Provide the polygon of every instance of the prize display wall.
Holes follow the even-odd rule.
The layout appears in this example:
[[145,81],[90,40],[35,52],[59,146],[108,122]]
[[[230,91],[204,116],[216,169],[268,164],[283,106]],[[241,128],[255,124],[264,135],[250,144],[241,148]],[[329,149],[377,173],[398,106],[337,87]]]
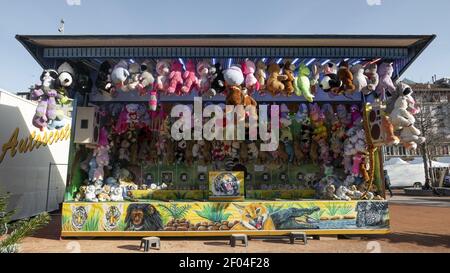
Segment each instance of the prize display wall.
[[[160,36],[143,39],[153,45],[134,50],[119,45],[117,52],[106,47],[91,56],[84,55],[83,37],[60,43],[65,54],[47,44],[37,59],[43,62],[52,60],[42,73],[41,82],[32,90],[39,105],[32,123],[41,130],[53,129],[60,119],[51,113],[70,98],[74,100],[72,138],[66,194],[62,209],[62,236],[225,236],[236,232],[254,235],[282,235],[301,230],[311,234],[381,234],[389,232],[389,208],[385,199],[382,171],[382,145],[401,145],[413,150],[425,140],[413,123],[417,108],[409,85],[395,81],[430,41],[431,37],[417,37],[416,48],[408,46],[387,47],[382,50],[337,49],[320,51],[322,40],[310,52],[302,45],[280,48],[279,42],[263,46],[261,40],[250,37],[241,41],[236,37],[212,37],[207,46],[196,49],[199,42],[195,36],[186,41],[182,36],[166,41]],[[244,120],[245,140],[215,140],[195,139],[194,124],[204,125],[218,115],[213,128],[225,135],[229,124]],[[264,124],[271,134],[273,114],[261,112],[262,106],[275,111],[279,133],[276,149],[267,152],[260,146],[271,141],[249,138],[250,120]],[[175,140],[171,130],[181,122],[178,132],[189,131],[190,139]],[[217,105],[212,116],[193,115],[211,105]],[[244,107],[230,118],[226,114],[230,105]],[[25,46],[32,44],[32,38],[18,37]],[[173,117],[172,109],[184,109],[185,113]],[[132,46],[134,37],[122,43]],[[88,38],[98,41],[103,41],[102,36]]]

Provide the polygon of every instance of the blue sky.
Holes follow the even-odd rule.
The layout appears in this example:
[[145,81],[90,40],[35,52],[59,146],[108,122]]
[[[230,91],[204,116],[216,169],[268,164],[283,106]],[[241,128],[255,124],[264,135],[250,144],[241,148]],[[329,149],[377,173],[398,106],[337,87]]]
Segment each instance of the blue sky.
[[[110,0],[16,0],[14,1],[2,1],[2,10],[0,18],[0,87],[13,92],[26,90],[31,85],[38,81],[41,69],[29,54],[13,37],[17,34],[58,34],[57,30],[60,18],[64,18],[66,22],[65,34],[141,34],[192,33],[265,33],[314,34],[438,34],[437,39],[433,43],[407,71],[403,76],[416,81],[428,82],[434,73],[439,77],[450,76],[450,33],[448,29],[450,1],[446,0],[314,0],[305,1],[301,0],[224,0],[220,1],[210,0],[147,0],[130,0],[124,1]],[[69,5],[79,1],[81,5]]]

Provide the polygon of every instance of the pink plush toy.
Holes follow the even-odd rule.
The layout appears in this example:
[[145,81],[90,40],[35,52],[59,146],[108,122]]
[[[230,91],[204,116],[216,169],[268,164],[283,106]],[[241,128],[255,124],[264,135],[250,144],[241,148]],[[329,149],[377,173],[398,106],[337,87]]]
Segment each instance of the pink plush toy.
[[254,74],[256,69],[255,63],[249,60],[247,60],[241,64],[243,75],[244,73],[245,79],[245,85],[246,87],[250,92],[255,91],[259,91],[260,87],[259,81],[257,79]]
[[156,69],[157,74],[158,74],[156,82],[156,89],[159,91],[166,91],[169,85],[170,64],[168,60],[161,60],[157,62]]
[[195,70],[195,65],[193,61],[189,60],[186,64],[186,70],[183,75],[183,79],[185,80],[184,84],[181,89],[182,93],[187,93],[191,91],[194,88],[199,86],[199,80],[196,75]]
[[394,71],[393,64],[391,63],[383,63],[379,66],[378,71],[379,79],[379,83],[376,89],[376,91],[377,95],[381,97],[383,100],[385,97],[385,92],[387,91],[391,93],[395,92],[396,88],[392,80],[392,76]]
[[180,89],[180,88],[183,84],[182,69],[182,64],[178,61],[173,61],[171,67],[172,70],[169,75],[169,86],[167,89],[168,92],[172,94],[176,91]]
[[362,162],[363,158],[362,154],[358,153],[357,154],[353,156],[352,174],[356,176],[359,176],[360,172],[360,166]]

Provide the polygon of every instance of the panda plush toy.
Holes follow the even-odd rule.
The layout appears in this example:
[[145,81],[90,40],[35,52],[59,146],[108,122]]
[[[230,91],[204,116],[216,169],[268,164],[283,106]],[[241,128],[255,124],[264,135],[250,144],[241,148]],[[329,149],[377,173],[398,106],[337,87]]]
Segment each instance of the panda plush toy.
[[72,86],[73,88],[75,74],[74,69],[68,62],[65,62],[59,66],[57,70],[58,74],[57,83],[58,86],[63,88],[70,89]]
[[341,86],[342,86],[342,82],[339,78],[337,74],[326,74],[322,79],[319,85],[320,88],[325,92],[327,92],[338,93]]

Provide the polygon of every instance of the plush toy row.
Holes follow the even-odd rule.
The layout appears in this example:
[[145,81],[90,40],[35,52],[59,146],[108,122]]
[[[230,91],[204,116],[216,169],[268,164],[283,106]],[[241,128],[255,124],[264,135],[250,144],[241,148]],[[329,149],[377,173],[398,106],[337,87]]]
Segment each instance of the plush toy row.
[[45,127],[50,130],[63,128],[65,125],[64,114],[59,106],[70,103],[69,98],[70,91],[74,89],[83,94],[91,91],[92,87],[92,82],[86,70],[80,65],[72,65],[66,62],[59,66],[57,70],[47,69],[42,72],[40,79],[41,83],[36,85],[31,92],[31,99],[37,101],[38,105],[32,123],[34,126],[42,131]]
[[382,95],[387,91],[391,91],[395,89],[392,79],[394,69],[392,63],[383,63],[378,67],[376,63],[358,64],[350,66],[348,62],[342,61],[339,65],[329,62],[323,65],[315,63],[309,67],[302,62],[297,69],[290,59],[281,64],[273,62],[267,65],[261,60],[256,63],[248,59],[240,64],[234,64],[224,70],[220,63],[213,64],[208,61],[201,61],[197,63],[189,59],[184,66],[178,59],[174,60],[163,59],[158,61],[155,66],[148,60],[141,63],[129,62],[122,60],[113,67],[107,60],[100,67],[96,83],[97,88],[106,94],[114,94],[119,90],[126,92],[137,89],[141,95],[151,94],[150,109],[156,109],[158,93],[183,95],[190,92],[194,89],[198,90],[199,94],[211,97],[221,93],[227,96],[227,102],[233,105],[244,104],[243,97],[258,91],[263,96],[267,92],[274,96],[281,94],[288,96],[295,95],[304,96],[307,101],[312,102],[318,86],[332,96],[345,94],[350,95],[356,92],[362,92],[367,95],[375,91],[378,95]]

